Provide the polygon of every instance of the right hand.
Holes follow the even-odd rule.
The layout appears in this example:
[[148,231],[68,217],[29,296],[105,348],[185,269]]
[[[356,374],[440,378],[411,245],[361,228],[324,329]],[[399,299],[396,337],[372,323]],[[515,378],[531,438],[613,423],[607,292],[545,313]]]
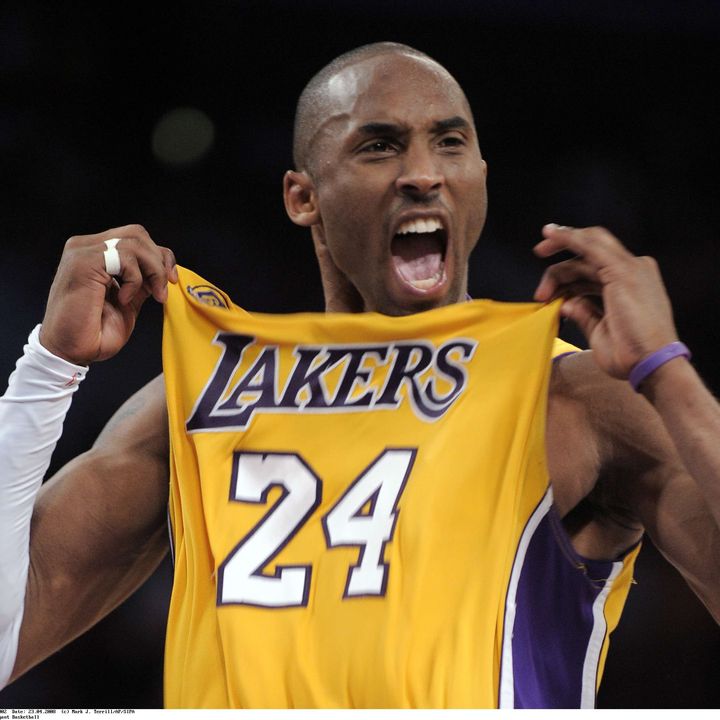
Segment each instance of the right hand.
[[[161,304],[167,300],[167,281],[178,282],[173,252],[154,243],[145,229],[139,225],[129,225],[96,234],[71,237],[67,242],[51,288],[40,334],[40,342],[47,350],[75,364],[84,365],[112,357],[126,344],[133,330],[137,316],[144,301],[151,295]],[[113,238],[121,239],[116,248],[119,254],[121,268],[117,279],[106,272],[104,253],[106,249],[105,241]]]

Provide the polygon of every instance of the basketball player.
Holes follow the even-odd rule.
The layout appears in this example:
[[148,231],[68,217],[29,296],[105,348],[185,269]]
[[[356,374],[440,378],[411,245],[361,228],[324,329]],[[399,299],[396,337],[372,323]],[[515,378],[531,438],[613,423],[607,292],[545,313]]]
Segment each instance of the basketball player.
[[[10,681],[90,627],[141,584],[167,552],[168,406],[173,437],[170,501],[177,568],[168,630],[166,704],[173,706],[593,706],[609,633],[616,624],[632,573],[632,563],[645,530],[715,616],[720,620],[720,410],[687,360],[655,262],[632,256],[606,229],[545,226],[535,252],[544,258],[566,250],[577,256],[549,268],[534,298],[548,306],[518,310],[523,329],[510,333],[504,311],[466,302],[468,258],[486,221],[485,165],[465,95],[449,73],[426,55],[399,44],[370,45],[337,58],[307,85],[298,105],[292,170],[285,174],[283,195],[291,221],[311,229],[329,313],[370,311],[400,318],[359,315],[293,321],[243,314],[224,295],[183,269],[179,277],[171,250],[157,246],[141,226],[129,225],[67,242],[49,298],[43,325],[33,333],[0,409],[0,679]],[[139,309],[149,296],[168,305],[165,364],[168,390],[160,377],[138,392],[115,415],[90,451],[71,462],[37,493],[72,394],[90,365],[120,351],[130,335]],[[339,451],[321,468],[337,437],[327,419],[340,426],[353,418],[358,458],[369,432],[389,434],[421,412],[426,399],[433,413],[447,399],[461,398],[443,417],[467,421],[453,432],[425,422],[428,437],[415,447],[368,448],[375,461],[358,461],[330,503],[325,502]],[[507,420],[499,402],[498,425],[513,425],[519,416],[528,428],[519,451],[512,443],[520,436],[489,431],[463,381],[493,373],[493,382],[508,374],[524,391],[503,390],[522,408]],[[305,380],[333,356],[358,382],[345,390],[344,413]],[[452,477],[499,437],[508,460],[459,492],[441,492]],[[561,313],[581,326],[593,351],[561,356],[549,370],[558,297]],[[282,507],[300,519],[283,534],[272,538],[258,565],[242,564]],[[295,352],[296,370],[307,357],[297,392],[278,396],[266,379]],[[205,452],[233,472],[229,480],[191,484],[195,454],[202,470]],[[387,389],[397,371],[397,383],[413,394],[412,408],[399,394],[384,398],[370,376],[385,363]],[[311,442],[319,458],[308,462],[282,429],[265,441],[266,428],[285,428]],[[266,444],[237,449],[226,426],[239,435],[252,423]],[[207,348],[195,365],[189,361],[182,335],[197,332]],[[426,349],[438,374],[425,383],[415,381],[415,369]],[[423,466],[424,443],[445,442],[449,451]],[[201,512],[223,495],[220,530]],[[512,539],[504,546],[466,545],[500,535]],[[248,524],[227,534],[224,522],[232,514]],[[442,528],[445,495],[457,495]],[[453,378],[463,385],[456,394],[439,388]],[[388,523],[378,535],[364,535],[380,518]],[[29,563],[26,557],[30,514],[34,517]],[[255,417],[224,419],[242,407]],[[319,438],[307,426],[269,423],[315,422]],[[260,484],[263,467],[277,480]],[[391,491],[387,477],[405,477]],[[413,347],[399,366],[400,347]],[[223,554],[213,557],[215,543],[225,543]]]

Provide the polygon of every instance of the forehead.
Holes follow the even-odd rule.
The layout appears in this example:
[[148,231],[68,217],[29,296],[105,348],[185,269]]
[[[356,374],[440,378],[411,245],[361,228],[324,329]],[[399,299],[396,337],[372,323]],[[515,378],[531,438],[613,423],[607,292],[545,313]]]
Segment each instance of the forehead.
[[388,121],[413,128],[429,126],[440,120],[455,116],[464,117],[472,126],[472,117],[464,94],[455,80],[445,69],[430,59],[399,54],[390,54],[368,58],[345,68],[330,78],[327,85],[327,114],[323,125],[328,132],[343,134],[368,121]]

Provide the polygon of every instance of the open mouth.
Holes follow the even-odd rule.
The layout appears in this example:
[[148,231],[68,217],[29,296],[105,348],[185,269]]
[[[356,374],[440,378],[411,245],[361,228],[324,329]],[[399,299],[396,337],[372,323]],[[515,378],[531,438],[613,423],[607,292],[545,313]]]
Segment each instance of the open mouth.
[[391,245],[392,258],[397,272],[404,281],[416,289],[426,291],[438,285],[444,279],[445,255],[447,247],[447,234],[438,218],[430,218],[415,218],[402,223],[393,237]]

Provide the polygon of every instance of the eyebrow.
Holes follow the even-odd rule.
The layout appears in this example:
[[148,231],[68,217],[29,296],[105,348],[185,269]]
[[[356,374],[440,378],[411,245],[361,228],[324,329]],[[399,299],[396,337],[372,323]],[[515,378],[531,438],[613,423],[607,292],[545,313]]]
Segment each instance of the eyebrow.
[[[361,134],[366,136],[387,135],[401,135],[407,133],[407,129],[405,126],[393,123],[381,122],[370,122],[359,127],[357,131]],[[468,129],[470,126],[467,120],[460,116],[454,116],[449,118],[436,121],[431,128],[431,133],[440,133],[455,129]]]
[[361,134],[368,136],[383,135],[400,135],[408,131],[405,127],[394,123],[376,122],[370,122],[359,127],[357,131]]
[[469,129],[470,125],[467,120],[460,116],[454,116],[447,119],[437,121],[432,127],[432,131],[437,133],[455,129]]

